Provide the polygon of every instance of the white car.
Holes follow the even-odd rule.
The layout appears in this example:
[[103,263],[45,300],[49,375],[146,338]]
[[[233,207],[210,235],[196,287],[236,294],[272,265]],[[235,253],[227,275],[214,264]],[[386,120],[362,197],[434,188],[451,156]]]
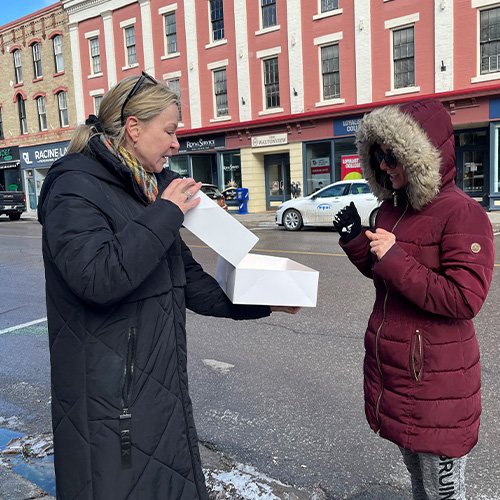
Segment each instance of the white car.
[[276,224],[290,231],[300,230],[304,226],[333,226],[332,222],[335,215],[338,211],[353,201],[360,215],[362,224],[366,226],[372,226],[380,204],[371,191],[367,182],[363,178],[358,180],[340,181],[329,185],[304,198],[294,199],[289,200],[280,205],[276,212]]

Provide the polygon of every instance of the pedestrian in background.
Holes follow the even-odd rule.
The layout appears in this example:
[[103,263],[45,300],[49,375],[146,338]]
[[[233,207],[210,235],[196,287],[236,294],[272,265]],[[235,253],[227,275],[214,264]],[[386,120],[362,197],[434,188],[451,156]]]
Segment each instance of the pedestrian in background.
[[130,77],[119,83],[103,97],[98,116],[90,116],[84,125],[77,128],[66,155],[53,164],[43,186],[39,207],[39,220],[43,227],[43,250],[51,361],[52,402],[57,498],[88,500],[183,500],[208,499],[200,459],[187,378],[186,307],[200,314],[241,320],[268,316],[272,309],[295,313],[297,308],[233,305],[213,278],[204,272],[182,240],[179,231],[186,213],[200,202],[192,198],[202,183],[180,178],[163,168],[167,159],[179,150],[176,134],[178,115],[177,96],[144,72],[141,77]]
[[376,109],[363,118],[356,136],[357,146],[364,175],[381,204],[374,231],[362,230],[360,218],[353,204],[340,211],[334,219],[334,226],[339,232],[341,245],[354,265],[365,275],[373,279],[376,290],[376,298],[365,336],[364,386],[366,415],[371,429],[398,445],[411,478],[413,498],[417,500],[444,498],[465,499],[465,468],[467,455],[477,442],[481,410],[479,348],[472,320],[484,303],[492,278],[494,255],[492,228],[483,208],[455,186],[455,150],[453,128],[449,114],[439,101],[421,100],[402,105]]

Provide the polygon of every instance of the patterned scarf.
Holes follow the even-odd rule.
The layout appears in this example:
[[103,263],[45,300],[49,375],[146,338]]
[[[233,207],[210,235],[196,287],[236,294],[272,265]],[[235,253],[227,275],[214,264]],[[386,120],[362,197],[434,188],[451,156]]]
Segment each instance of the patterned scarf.
[[157,180],[155,175],[144,170],[144,169],[137,159],[126,149],[122,146],[115,148],[111,142],[102,134],[99,135],[100,139],[103,145],[121,161],[126,166],[130,169],[138,186],[148,199],[149,203],[153,203],[156,199],[158,192]]

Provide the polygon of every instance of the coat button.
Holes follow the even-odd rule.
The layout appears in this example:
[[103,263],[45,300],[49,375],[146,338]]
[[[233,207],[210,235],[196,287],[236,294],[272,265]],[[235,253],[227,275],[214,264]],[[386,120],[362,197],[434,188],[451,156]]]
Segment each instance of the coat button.
[[471,247],[471,251],[476,254],[480,252],[481,251],[481,247],[479,243],[472,243]]

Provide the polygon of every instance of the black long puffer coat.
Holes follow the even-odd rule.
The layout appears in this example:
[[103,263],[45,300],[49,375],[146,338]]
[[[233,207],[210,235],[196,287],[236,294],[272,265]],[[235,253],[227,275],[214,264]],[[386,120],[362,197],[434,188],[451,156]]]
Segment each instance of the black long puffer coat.
[[[175,204],[159,198],[149,206],[128,170],[94,138],[90,144],[93,154],[71,154],[54,163],[43,185],[39,207],[39,220],[43,227],[43,252],[46,280],[46,294],[51,356],[52,402],[57,498],[67,500],[190,500],[207,499],[190,399],[188,392],[185,317],[185,306],[200,314],[237,319],[250,319],[270,315],[270,308],[261,306],[238,306],[231,304],[214,279],[204,272],[180,237],[183,214]],[[175,174],[166,171],[158,175],[160,194]]]

